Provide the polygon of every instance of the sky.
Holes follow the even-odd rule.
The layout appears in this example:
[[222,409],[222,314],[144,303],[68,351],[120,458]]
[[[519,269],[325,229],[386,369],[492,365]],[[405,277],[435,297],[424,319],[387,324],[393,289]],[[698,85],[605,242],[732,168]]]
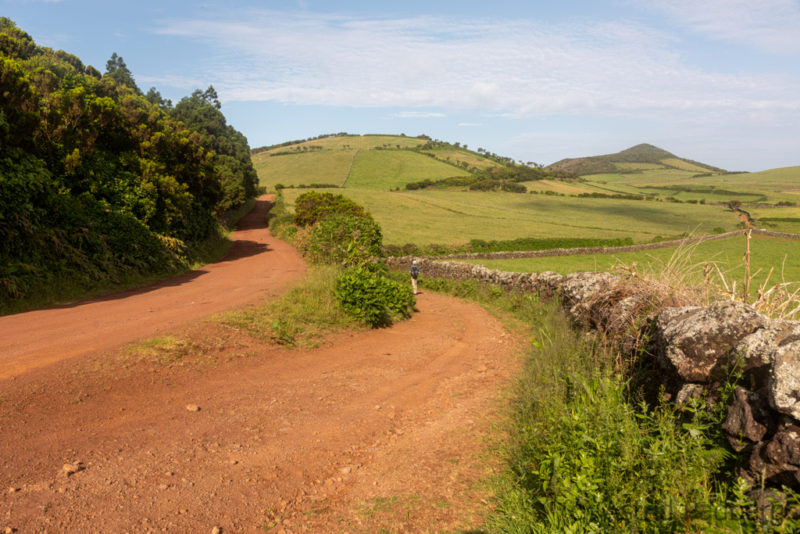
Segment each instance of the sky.
[[214,85],[229,123],[246,135],[252,148],[336,132],[420,135],[465,144],[519,160],[547,165],[564,158],[612,153],[647,142],[683,157],[735,171],[755,171],[800,164],[800,0],[563,0],[557,1],[386,0],[181,1],[0,0],[0,15],[10,18],[40,45],[69,52],[103,72],[112,52],[121,55],[143,92],[153,86],[174,102],[196,90]]

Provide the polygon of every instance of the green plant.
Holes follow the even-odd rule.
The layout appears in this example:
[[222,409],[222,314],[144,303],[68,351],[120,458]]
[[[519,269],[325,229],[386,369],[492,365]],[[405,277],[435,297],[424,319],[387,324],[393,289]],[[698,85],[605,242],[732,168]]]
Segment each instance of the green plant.
[[340,264],[346,266],[362,265],[381,254],[382,236],[379,225],[371,219],[350,215],[334,214],[325,217],[312,229],[308,240],[304,245],[303,253],[314,263],[323,263]]
[[357,267],[344,272],[337,280],[335,289],[337,300],[346,313],[373,327],[382,327],[390,325],[393,317],[408,318],[415,304],[415,299],[410,287],[385,277],[365,267]]
[[294,221],[296,225],[307,227],[319,222],[329,215],[349,215],[364,218],[371,219],[369,213],[360,205],[340,194],[335,195],[327,192],[321,193],[314,191],[309,191],[297,197],[295,201],[295,210]]

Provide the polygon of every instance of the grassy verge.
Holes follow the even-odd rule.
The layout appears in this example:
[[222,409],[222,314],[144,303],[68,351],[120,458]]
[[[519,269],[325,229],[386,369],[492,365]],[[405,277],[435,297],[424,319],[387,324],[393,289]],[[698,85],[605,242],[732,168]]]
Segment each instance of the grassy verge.
[[[730,456],[719,427],[724,414],[724,401],[710,408],[701,400],[680,412],[667,403],[651,406],[631,401],[628,379],[617,372],[614,352],[605,348],[600,340],[577,333],[555,303],[543,303],[533,295],[507,294],[495,287],[484,287],[472,281],[460,282],[422,279],[423,287],[475,300],[488,307],[509,313],[527,326],[530,343],[524,375],[519,379],[509,419],[509,440],[503,452],[507,467],[497,480],[495,512],[487,519],[488,530],[502,532],[712,532],[793,531],[799,526],[785,517],[780,507],[774,505],[768,517],[760,516],[755,502],[746,494],[748,488],[731,474]],[[720,393],[723,397],[731,391],[733,380]]]
[[276,299],[257,307],[229,312],[216,316],[215,320],[227,325],[242,329],[258,339],[288,346],[314,347],[318,345],[326,334],[340,330],[360,328],[360,323],[346,314],[338,303],[334,290],[336,280],[341,274],[341,268],[334,266],[316,266],[302,279],[287,292]]

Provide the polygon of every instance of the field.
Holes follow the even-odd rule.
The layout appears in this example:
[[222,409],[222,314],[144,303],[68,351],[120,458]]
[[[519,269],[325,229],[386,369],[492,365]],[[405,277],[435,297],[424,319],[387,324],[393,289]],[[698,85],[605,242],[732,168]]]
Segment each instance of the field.
[[429,179],[434,180],[457,176],[463,176],[469,173],[452,165],[413,151],[397,150],[362,150],[356,155],[352,170],[346,184],[346,188],[361,189],[376,189],[386,191],[396,188],[403,188],[407,183]]
[[[507,193],[447,192],[440,191],[388,192],[349,188],[336,191],[367,207],[382,227],[386,244],[448,244],[465,243],[472,239],[503,240],[530,237],[632,238],[636,242],[649,242],[656,238],[672,238],[687,234],[711,233],[714,229],[735,230],[738,220],[734,214],[718,206],[712,206],[612,199],[579,198]],[[302,190],[284,190],[284,196],[291,205]]]
[[446,161],[458,166],[459,164],[464,163],[469,167],[474,167],[481,170],[498,166],[500,165],[491,160],[483,157],[473,152],[461,149],[457,149],[435,148],[437,149],[424,150],[424,152],[432,155],[439,160]]
[[377,147],[386,148],[407,148],[419,146],[427,142],[423,139],[413,137],[382,135],[343,135],[313,139],[285,146],[277,146],[269,149],[265,153],[270,154],[278,152],[305,152],[315,150],[347,150],[351,151],[372,149]]
[[295,186],[315,183],[339,185],[344,182],[353,161],[353,151],[316,151],[307,153],[288,154],[272,156],[265,152],[254,155],[252,159],[262,185],[268,184],[273,187],[278,183],[288,186]]
[[[738,229],[740,220],[725,204],[736,199],[755,217],[758,227],[781,232],[800,233],[800,206],[775,204],[800,201],[800,166],[753,173],[699,175],[698,171],[709,171],[685,160],[668,158],[658,163],[615,162],[620,172],[588,175],[577,181],[541,180],[524,183],[531,194],[429,190],[403,191],[406,182],[463,175],[469,172],[441,160],[465,161],[468,166],[498,165],[479,154],[450,145],[429,150],[436,158],[396,147],[420,146],[424,139],[386,136],[348,136],[311,140],[291,147],[278,147],[253,156],[263,185],[270,187],[277,183],[288,185],[316,183],[341,184],[353,164],[345,187],[330,190],[344,195],[367,207],[382,227],[385,245],[465,244],[472,240],[507,240],[533,237],[628,238],[639,243]],[[565,273],[583,270],[608,270],[620,263],[652,264],[667,261],[675,249],[663,249],[654,251],[613,255],[574,256],[519,260],[480,260],[485,265],[505,270],[526,271],[552,270]],[[755,281],[763,280],[770,266],[776,269],[770,281],[791,280],[800,280],[800,264],[791,260],[800,253],[800,241],[753,238],[753,271],[759,271]],[[696,262],[715,261],[731,279],[743,279],[743,240],[730,239],[697,246],[692,252]],[[576,197],[586,193],[649,196],[660,200]],[[283,192],[290,207],[303,189],[287,189]],[[275,152],[291,154],[270,157]]]
[[[488,268],[514,272],[532,272],[553,271],[562,274],[584,271],[608,271],[637,264],[639,271],[650,269],[657,271],[675,255],[689,266],[694,266],[695,281],[701,284],[703,277],[703,263],[708,262],[716,263],[729,284],[735,279],[740,288],[746,275],[743,260],[746,244],[744,235],[730,238],[683,247],[676,254],[676,247],[630,253],[582,255],[506,260],[476,260],[468,262],[484,265]],[[784,281],[800,282],[800,264],[795,259],[800,253],[800,240],[753,236],[751,243],[751,271],[753,275],[753,287],[758,287],[766,280],[770,268],[774,268],[769,285]]]
[[[663,198],[672,197],[682,201],[728,202],[732,200],[738,200],[744,204],[756,204],[760,205],[792,202],[800,204],[800,167],[788,167],[753,173],[720,174],[700,175],[695,171],[679,169],[654,169],[648,164],[626,164],[629,172],[586,175],[582,178],[588,181],[583,185],[601,185],[609,191],[629,194],[656,195]],[[684,162],[679,162],[685,167],[690,166]]]

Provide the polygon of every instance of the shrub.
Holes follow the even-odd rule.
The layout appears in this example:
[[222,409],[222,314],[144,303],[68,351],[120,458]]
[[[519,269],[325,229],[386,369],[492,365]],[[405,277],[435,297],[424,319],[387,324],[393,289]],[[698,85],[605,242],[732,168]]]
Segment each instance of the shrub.
[[346,271],[338,278],[335,289],[337,300],[346,313],[362,321],[372,327],[382,327],[390,325],[393,317],[408,318],[415,304],[415,299],[409,286],[384,277],[364,267],[358,267]]
[[361,206],[340,194],[336,195],[327,192],[323,193],[319,193],[315,191],[310,191],[297,197],[295,204],[295,213],[294,220],[295,224],[306,227],[311,226],[319,222],[327,216],[335,214],[350,215],[368,219],[372,219],[371,215]]
[[381,254],[382,240],[381,230],[378,224],[372,220],[350,215],[331,215],[326,217],[312,229],[309,240],[305,243],[303,253],[314,263],[337,263],[349,266],[363,264]]

